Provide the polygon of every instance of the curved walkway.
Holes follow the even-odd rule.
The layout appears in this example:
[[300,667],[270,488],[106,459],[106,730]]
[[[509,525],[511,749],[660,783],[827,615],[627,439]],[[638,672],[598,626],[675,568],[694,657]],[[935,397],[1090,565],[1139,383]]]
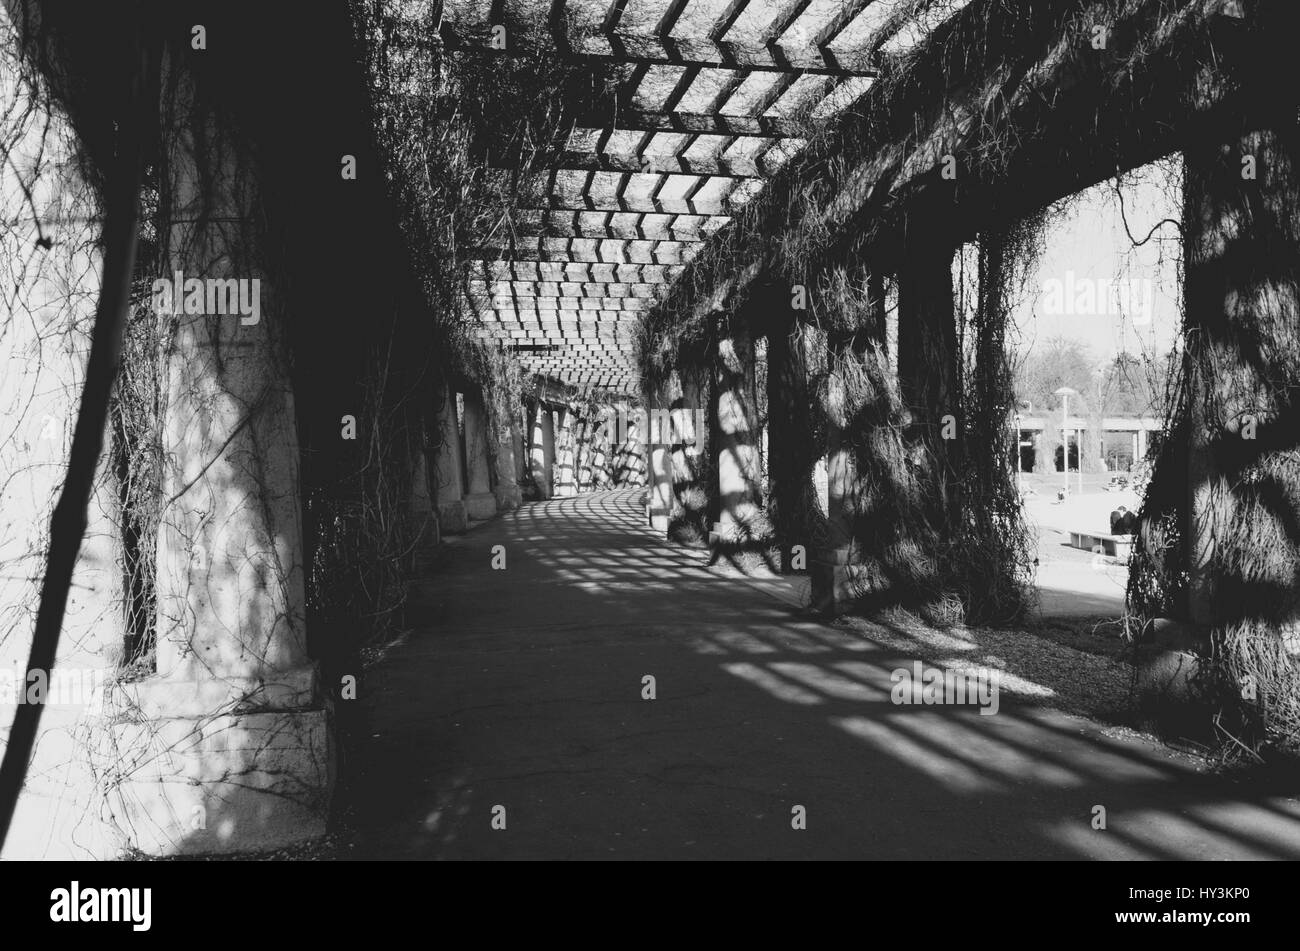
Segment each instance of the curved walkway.
[[[757,584],[706,567],[706,554],[671,546],[644,527],[640,490],[622,490],[528,505],[446,544],[428,581],[414,591],[416,628],[366,676],[367,732],[349,856],[400,858],[1300,858],[1300,802],[1258,793],[1194,771],[1165,749],[1147,741],[1112,737],[1098,723],[1003,698],[997,715],[981,716],[972,707],[900,706],[890,703],[891,671],[911,666],[913,658],[807,616]],[[655,700],[642,699],[644,677],[654,676]],[[797,806],[806,810],[806,830],[791,828]],[[1096,805],[1106,809],[1106,829],[1093,829]],[[496,806],[504,806],[505,829],[493,829]]]

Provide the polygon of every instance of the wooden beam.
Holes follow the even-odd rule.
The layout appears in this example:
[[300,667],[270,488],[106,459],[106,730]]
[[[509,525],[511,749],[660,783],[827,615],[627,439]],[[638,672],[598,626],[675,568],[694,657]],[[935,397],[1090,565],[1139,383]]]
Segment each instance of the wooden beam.
[[472,278],[469,282],[471,289],[487,296],[510,296],[531,299],[544,299],[561,295],[569,297],[604,299],[656,299],[663,284],[647,283],[505,280],[489,282]]
[[627,197],[605,197],[586,195],[570,197],[551,194],[546,197],[545,209],[573,211],[602,211],[619,213],[666,214],[684,214],[723,217],[729,217],[733,213],[727,200],[706,199],[678,199]]
[[[632,336],[636,331],[639,323],[633,319],[626,319],[617,312],[585,312],[587,316],[582,319],[557,316],[559,312],[547,313],[520,311],[486,311],[479,314],[479,325],[485,328],[498,328],[510,330],[525,330],[571,332],[574,336],[600,334]],[[628,314],[629,318],[640,314]]]
[[[526,221],[516,226],[514,234],[520,237],[580,238],[602,240],[667,240],[696,243],[707,240],[711,232],[703,232],[699,226],[694,228],[664,227],[613,220],[598,222],[576,216],[561,209],[532,209],[521,209],[521,211],[542,211],[540,222]],[[717,216],[701,214],[697,215],[675,216],[700,220],[700,226],[707,220],[714,220]],[[649,212],[633,212],[641,215]]]
[[[564,339],[554,338],[540,335],[515,334],[489,334],[479,335],[481,339],[489,342],[496,341],[503,345],[520,344],[554,345],[577,341],[568,338]],[[588,338],[585,342],[595,344],[600,344],[608,350],[626,352],[632,358],[634,351],[630,340],[598,340],[594,338]]]
[[525,328],[510,328],[508,332],[501,332],[482,335],[507,342],[560,344],[567,343],[579,343],[598,344],[607,348],[622,350],[626,347],[628,353],[632,352],[631,344],[633,338],[629,336],[621,337],[588,335],[581,338],[573,334],[567,336],[555,333],[550,334]]
[[878,76],[878,58],[870,53],[833,51],[813,46],[785,47],[774,41],[751,43],[740,41],[714,40],[709,37],[667,38],[615,31],[601,37],[609,44],[610,54],[585,53],[590,59],[610,57],[623,62],[641,62],[778,72],[794,72],[840,76]]
[[693,158],[677,155],[651,155],[629,152],[590,152],[564,151],[555,159],[559,168],[587,171],[639,171],[652,174],[657,173],[676,175],[710,175],[715,178],[764,178],[776,172],[764,165],[762,156],[756,162],[753,158],[716,156]]
[[484,260],[469,260],[464,263],[473,279],[488,281],[522,280],[527,281],[575,281],[587,283],[648,283],[658,285],[670,283],[685,269],[679,265],[625,264],[609,264]]
[[581,249],[571,245],[558,248],[546,245],[546,239],[541,239],[535,244],[527,240],[510,247],[472,247],[464,250],[468,258],[500,261],[567,262],[582,262],[596,264],[680,265],[685,263],[696,244],[669,240],[641,241],[623,241],[616,251],[607,251],[598,245],[595,249]]
[[543,369],[552,370],[561,369],[579,371],[600,371],[631,374],[635,372],[635,368],[630,359],[622,361],[612,360],[562,360],[534,359],[526,355],[521,355],[520,362],[529,368],[535,370]]
[[775,42],[751,43],[706,37],[674,38],[620,30],[596,31],[578,35],[556,30],[558,41],[537,35],[530,36],[518,30],[507,34],[506,50],[492,48],[492,23],[466,24],[444,19],[438,31],[449,50],[516,56],[556,55],[581,61],[611,60],[631,64],[658,64],[705,68],[871,77],[878,75],[878,57],[871,52],[837,51],[811,45],[784,47]]
[[772,173],[763,166],[762,160],[723,157],[691,158],[675,155],[601,152],[597,153],[572,150],[566,150],[556,158],[556,167],[569,170],[700,175],[737,179],[762,178]]
[[484,309],[512,309],[517,311],[598,312],[618,311],[625,313],[638,313],[645,310],[655,302],[640,298],[622,297],[597,298],[581,296],[513,296],[508,294],[495,296],[483,295],[471,295],[470,300]]
[[[631,336],[638,330],[640,314],[615,312],[570,312],[576,316],[563,318],[531,312],[499,311],[485,311],[470,319],[479,326],[491,329],[526,330],[570,332],[574,335],[593,335],[598,334]],[[577,313],[584,313],[578,318]]]
[[617,111],[609,110],[597,110],[578,117],[574,123],[577,128],[600,129],[611,127],[616,130],[647,131],[775,138],[806,138],[832,121],[826,118],[802,119],[790,116],[757,116],[626,109]]
[[[1259,112],[1295,101],[1292,82],[1284,99],[1229,90],[1218,109],[1196,112],[1187,105],[1200,70],[1214,69],[1214,26],[1223,5],[1215,0],[1134,0],[1118,21],[1108,0],[998,1],[976,0],[941,25],[905,62],[919,77],[944,77],[919,96],[900,91],[916,88],[906,79],[870,90],[861,108],[875,116],[871,123],[847,123],[777,175],[759,196],[758,221],[742,240],[727,245],[747,249],[748,262],[738,262],[733,254],[696,260],[701,272],[681,295],[666,301],[666,311],[706,312],[748,282],[771,276],[784,243],[806,248],[811,265],[805,280],[838,263],[870,255],[882,267],[895,267],[908,208],[939,205],[953,242],[965,240],[988,223],[1008,221],[1107,178],[1179,150],[1196,129],[1201,136],[1233,114]],[[815,178],[826,187],[814,213],[790,221],[788,197]],[[1091,56],[1087,24],[1106,21],[1110,40],[1104,56]],[[957,186],[939,173],[945,154],[956,158]],[[1113,72],[1141,46],[1142,69]],[[824,160],[834,154],[845,170],[828,175]],[[1261,71],[1277,58],[1260,54],[1252,57]],[[864,248],[867,235],[877,242]]]
[[815,44],[825,50],[874,0],[844,0],[834,18],[826,23],[819,32]]

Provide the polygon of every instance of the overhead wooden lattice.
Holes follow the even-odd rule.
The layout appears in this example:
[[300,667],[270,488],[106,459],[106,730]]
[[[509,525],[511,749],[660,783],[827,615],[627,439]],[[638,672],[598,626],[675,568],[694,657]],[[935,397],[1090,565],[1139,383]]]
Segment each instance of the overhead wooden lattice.
[[810,131],[833,120],[870,88],[879,59],[906,38],[899,11],[916,7],[915,0],[447,0],[440,29],[447,48],[496,55],[556,55],[580,61],[609,61],[620,79],[612,108],[578,119],[562,151],[528,185],[529,202],[516,218],[516,237],[511,245],[467,248],[471,316],[484,336],[514,348],[526,368],[578,387],[633,393],[638,383],[632,340],[640,315],[657,301],[699,247],[805,145]]

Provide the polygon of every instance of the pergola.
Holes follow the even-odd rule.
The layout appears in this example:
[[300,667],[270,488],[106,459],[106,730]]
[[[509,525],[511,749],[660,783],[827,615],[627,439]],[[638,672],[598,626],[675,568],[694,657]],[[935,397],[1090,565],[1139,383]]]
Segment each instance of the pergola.
[[483,335],[513,349],[528,370],[575,387],[629,393],[636,390],[638,376],[632,342],[639,319],[658,301],[702,246],[803,147],[812,131],[837,119],[871,87],[879,61],[908,40],[903,13],[915,5],[901,0],[491,0],[448,0],[440,28],[447,48],[517,56],[545,54],[614,64],[618,84],[613,107],[577,120],[563,148],[530,183],[531,202],[517,212],[517,238],[508,246],[474,248],[470,255],[470,310]]
[[[487,637],[489,657],[441,665],[454,692],[477,666],[504,674],[493,716],[558,663],[575,678],[522,698],[527,708],[607,692],[636,704],[626,645],[717,667],[698,645],[751,657],[734,632],[764,627],[775,679],[811,621],[762,604],[750,617],[734,613],[760,588],[730,576],[752,564],[807,578],[808,605],[825,615],[898,606],[939,627],[1018,627],[1032,607],[1033,523],[1022,514],[1008,435],[1014,403],[1007,334],[1026,216],[1074,192],[1177,153],[1181,167],[1179,228],[1182,286],[1181,347],[1153,451],[1122,623],[1135,633],[1139,699],[1197,742],[1292,757],[1300,738],[1300,143],[1289,41],[1300,29],[1295,0],[445,0],[320,5],[309,45],[288,5],[222,0],[196,25],[189,4],[71,5],[43,0],[0,0],[48,91],[0,114],[10,187],[0,244],[18,279],[0,301],[0,366],[44,372],[3,409],[18,468],[0,483],[13,569],[0,574],[0,600],[13,605],[0,647],[31,638],[27,671],[108,671],[93,718],[42,742],[41,703],[20,704],[0,768],[0,846],[26,781],[39,782],[40,838],[80,851],[93,833],[108,854],[265,851],[326,833],[342,742],[360,656],[413,624],[437,626],[440,644]],[[551,89],[501,83],[480,57],[554,56],[607,93],[587,107],[582,83],[541,149],[464,164],[424,150],[441,104],[429,92],[434,30],[484,89]],[[206,281],[267,283],[256,322],[217,313],[158,314],[137,294],[152,271]],[[514,353],[536,378],[525,387],[445,323],[448,316]],[[631,394],[646,397],[647,426],[623,440],[599,424]],[[458,217],[494,159],[512,195]],[[438,757],[444,803],[481,764]],[[424,800],[396,832],[449,843],[455,827],[430,830]],[[445,309],[448,259],[467,263],[463,312]],[[529,486],[529,506],[427,559],[474,520],[517,511]],[[532,732],[494,776],[528,777]],[[591,733],[558,740],[559,763],[590,751]],[[441,143],[475,143],[472,109]],[[696,615],[715,627],[669,642]],[[1061,813],[1080,822],[1080,797],[1070,788]],[[386,742],[398,774],[409,743]],[[420,187],[445,170],[448,189]],[[446,720],[455,696],[427,713]]]

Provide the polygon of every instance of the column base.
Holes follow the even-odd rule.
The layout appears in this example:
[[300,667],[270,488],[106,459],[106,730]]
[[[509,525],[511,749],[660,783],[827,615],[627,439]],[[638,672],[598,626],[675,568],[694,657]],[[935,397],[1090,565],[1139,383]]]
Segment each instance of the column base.
[[447,535],[462,534],[467,531],[468,525],[466,509],[464,501],[460,499],[438,504],[438,516],[441,535]]
[[1149,622],[1139,637],[1135,659],[1137,671],[1136,693],[1139,713],[1153,727],[1165,734],[1207,743],[1212,741],[1212,718],[1216,700],[1206,689],[1206,683],[1200,676],[1204,660],[1212,652],[1210,630],[1206,627],[1158,617]]
[[554,493],[554,485],[552,481],[541,472],[533,472],[532,481],[536,491],[537,499],[541,501],[546,501],[553,497]]
[[843,549],[816,552],[809,565],[812,610],[824,615],[837,616],[846,612],[852,605],[860,593],[860,581],[862,566],[849,563],[849,552]]
[[105,717],[97,729],[91,758],[105,794],[105,818],[114,830],[118,846],[154,856],[268,851],[324,835],[335,776],[334,750],[328,712],[324,709],[274,709],[301,702],[314,696],[314,668],[288,674],[282,683],[148,680],[113,688],[106,701]]
[[709,531],[709,544],[715,546],[748,547],[769,547],[771,543],[771,528],[762,510],[756,506],[752,506],[749,510],[736,516],[713,522]]
[[519,507],[522,503],[522,491],[515,482],[501,483],[494,489],[497,506],[499,511],[510,511]]
[[492,517],[498,512],[497,497],[490,492],[468,494],[463,500],[466,517],[473,520],[484,520]]

